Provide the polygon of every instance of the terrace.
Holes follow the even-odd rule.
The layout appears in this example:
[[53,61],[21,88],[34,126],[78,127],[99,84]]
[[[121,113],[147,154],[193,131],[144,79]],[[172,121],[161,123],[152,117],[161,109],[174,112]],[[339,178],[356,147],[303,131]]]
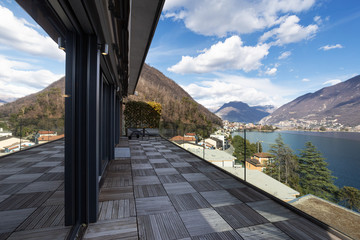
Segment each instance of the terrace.
[[[115,159],[110,162],[102,178],[99,199],[99,210],[96,223],[89,223],[77,237],[85,239],[177,239],[189,238],[196,239],[348,239],[335,230],[316,224],[287,206],[282,205],[271,197],[228,173],[184,150],[162,138],[157,137],[141,140],[128,140],[123,137],[115,150]],[[60,140],[4,157],[0,159],[0,239],[64,239],[71,235],[71,228],[64,225],[64,141]]]

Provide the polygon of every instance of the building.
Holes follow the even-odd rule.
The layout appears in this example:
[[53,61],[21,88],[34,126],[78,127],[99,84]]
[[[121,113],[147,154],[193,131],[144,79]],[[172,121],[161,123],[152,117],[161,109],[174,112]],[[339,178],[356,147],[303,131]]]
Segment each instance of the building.
[[206,143],[211,145],[214,146],[215,149],[219,149],[222,150],[223,148],[223,142],[219,139],[211,137],[206,139],[205,140]]
[[49,131],[51,130],[47,131],[38,131],[38,133],[40,137],[47,136],[57,136],[57,132],[53,131]]
[[251,158],[246,160],[246,167],[249,169],[255,170],[262,171],[266,168],[267,163],[272,161],[273,157],[274,156],[269,153],[259,152],[260,153],[255,153]]
[[222,141],[222,142],[223,149],[221,150],[225,150],[229,148],[230,146],[227,139],[225,135],[215,134],[211,134],[210,137],[212,138],[216,138]]
[[201,147],[197,147],[190,145],[184,145],[184,148],[189,151],[196,155],[217,166],[222,167],[234,167],[235,161],[235,157],[225,152],[220,150],[210,149],[205,149]]
[[274,157],[272,154],[264,152],[258,152],[260,153],[255,153],[252,158],[258,160],[259,163],[263,165],[266,165],[267,163],[272,161]]
[[0,128],[0,138],[3,137],[12,136],[12,132],[2,130],[4,129],[2,128]]
[[65,135],[63,134],[59,135],[49,136],[41,136],[35,139],[36,143],[39,144],[45,143],[50,141],[54,141],[65,137]]
[[0,140],[0,152],[11,152],[15,151],[15,149],[19,150],[20,146],[20,140],[22,144],[23,143],[27,143],[30,141],[23,139],[18,138],[16,137],[8,136],[6,137],[1,137]]
[[170,139],[170,141],[171,141],[181,144],[185,142],[194,143],[195,145],[196,141],[196,138],[193,136],[181,136],[177,135],[179,136],[175,136]]

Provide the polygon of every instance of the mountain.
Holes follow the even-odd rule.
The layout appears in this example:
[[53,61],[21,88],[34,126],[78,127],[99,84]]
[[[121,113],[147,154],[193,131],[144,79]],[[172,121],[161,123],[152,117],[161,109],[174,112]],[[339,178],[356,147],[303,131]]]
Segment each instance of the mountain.
[[65,88],[65,77],[63,77],[58,80],[42,90],[36,93],[25,96],[14,101],[0,106],[0,117],[5,117],[9,116],[14,113],[18,113],[21,108],[25,114],[26,110],[26,117],[34,117],[37,115],[44,113],[44,108],[50,104],[52,108],[52,113],[48,112],[51,116],[48,117],[60,118],[64,113],[64,103],[62,95],[64,94]]
[[0,99],[0,106],[6,104],[7,102],[3,100]]
[[188,93],[172,80],[156,69],[146,64],[144,64],[136,90],[137,94],[129,96],[129,100],[142,101],[154,101],[162,104],[162,117],[165,122],[181,122],[185,124],[205,125],[211,122],[216,125],[222,125],[221,119],[193,99]]
[[304,126],[309,127],[313,126],[346,127],[354,127],[360,125],[360,75],[332,86],[323,88],[313,93],[308,93],[286,104],[279,108],[270,115],[261,120],[262,123],[284,126]]
[[[156,69],[144,64],[136,90],[138,95],[129,96],[129,100],[146,101],[155,101],[162,104],[162,118],[167,122],[180,122],[184,124],[207,125],[210,123],[217,125],[222,125],[221,119],[193,100],[191,96],[172,80],[168,78]],[[63,97],[65,86],[65,76],[59,80],[53,83],[41,91],[16,100],[16,101],[0,106],[0,117],[5,117],[15,113],[23,112],[27,118],[37,117],[44,112],[44,107],[48,107],[46,114],[51,117],[55,118],[60,117],[64,114],[64,104]]]
[[227,120],[233,122],[256,123],[262,119],[270,114],[269,111],[271,111],[275,108],[272,106],[257,106],[251,107],[247,104],[240,101],[234,101],[232,102],[226,103],[215,112],[216,115],[220,117],[224,120]]

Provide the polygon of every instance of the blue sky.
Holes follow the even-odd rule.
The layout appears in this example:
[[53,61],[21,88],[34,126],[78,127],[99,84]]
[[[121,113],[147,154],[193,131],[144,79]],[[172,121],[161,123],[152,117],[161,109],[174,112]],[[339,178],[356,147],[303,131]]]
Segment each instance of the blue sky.
[[[152,43],[146,62],[159,70],[182,86],[196,100],[207,107],[213,109],[228,101],[242,101],[252,105],[265,105],[270,104],[279,106],[299,96],[348,79],[359,74],[360,58],[359,40],[360,36],[360,3],[355,0],[228,0],[167,0]],[[9,100],[40,90],[64,74],[64,53],[57,46],[15,2],[0,0],[0,99]]]

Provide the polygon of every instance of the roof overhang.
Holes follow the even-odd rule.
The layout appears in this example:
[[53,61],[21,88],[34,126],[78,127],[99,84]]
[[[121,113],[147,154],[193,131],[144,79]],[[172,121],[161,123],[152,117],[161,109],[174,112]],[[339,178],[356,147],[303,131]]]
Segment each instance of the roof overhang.
[[165,0],[88,0],[84,1],[80,0],[17,0],[18,4],[22,6],[27,13],[44,29],[56,43],[59,37],[65,37],[68,32],[73,32],[80,34],[97,35],[99,44],[108,44],[109,48],[109,55],[101,57],[101,68],[107,77],[110,83],[118,86],[123,89],[123,95],[132,94],[134,93],[137,83],[159,19],[161,14],[162,8]]

